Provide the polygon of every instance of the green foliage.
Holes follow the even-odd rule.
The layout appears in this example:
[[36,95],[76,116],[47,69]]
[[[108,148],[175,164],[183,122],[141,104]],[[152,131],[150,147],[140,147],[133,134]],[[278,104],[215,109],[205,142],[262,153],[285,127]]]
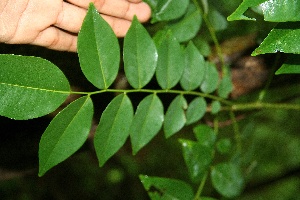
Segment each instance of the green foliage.
[[[239,119],[234,115],[245,110],[270,109],[300,110],[299,102],[295,101],[282,102],[299,96],[299,84],[269,90],[270,78],[265,87],[258,95],[248,96],[244,99],[232,100],[230,94],[236,85],[232,83],[231,75],[227,68],[217,37],[216,31],[226,30],[228,25],[216,4],[207,1],[187,0],[147,0],[153,9],[152,18],[153,27],[160,27],[150,33],[135,16],[121,48],[118,40],[110,27],[91,3],[78,37],[78,53],[81,69],[86,79],[100,90],[91,92],[79,91],[70,91],[70,86],[64,74],[53,64],[41,58],[0,54],[0,115],[19,120],[24,120],[40,117],[54,111],[62,104],[69,94],[79,94],[83,96],[71,103],[54,117],[42,136],[39,145],[39,176],[42,176],[52,168],[71,156],[82,147],[89,135],[94,113],[92,96],[105,93],[112,93],[116,95],[102,112],[93,140],[97,158],[101,167],[124,146],[128,138],[130,138],[133,156],[137,154],[162,131],[167,141],[174,139],[179,141],[183,158],[187,171],[185,181],[168,178],[140,175],[140,179],[151,199],[177,199],[181,200],[198,199],[213,200],[203,186],[210,187],[221,196],[227,198],[236,198],[242,194],[248,179],[252,174],[252,164],[258,161],[250,155],[245,146],[250,146],[248,139],[252,133],[256,142],[265,136],[263,130],[278,134],[276,130],[284,131],[284,125],[266,126],[264,117],[261,121],[252,120],[241,130]],[[283,5],[283,1],[245,0],[227,20],[252,19],[243,14],[250,7],[260,6],[265,20],[280,22],[269,34],[252,55],[280,52],[289,53],[288,58],[283,64],[276,74],[299,73],[298,22],[286,22],[299,20],[298,2],[288,1]],[[116,89],[112,87],[118,75],[120,63],[124,64],[124,68],[126,79],[132,88]],[[214,51],[218,52],[218,62],[213,63],[210,58],[204,58]],[[294,143],[288,147],[296,149],[299,143],[295,138],[282,136],[277,140],[286,141],[282,138],[293,139]],[[147,94],[138,102],[133,102],[132,93]],[[193,131],[187,131],[178,138],[176,134],[189,124]],[[150,81],[156,81],[160,88],[150,89],[146,88]],[[165,94],[169,95],[169,104],[162,101]],[[263,152],[255,144],[251,151]],[[287,112],[280,112],[280,117],[288,118]],[[222,129],[223,124],[228,127],[225,136]],[[197,191],[187,182],[198,185]],[[209,45],[213,41],[216,50],[211,49]],[[296,132],[298,130],[291,125],[289,130]],[[270,169],[276,168],[271,163],[267,163]],[[258,165],[258,169],[264,169],[265,165]],[[274,112],[266,115],[276,117]],[[284,92],[286,97],[277,97]],[[257,158],[262,164],[263,158]],[[298,158],[298,154],[291,156]],[[242,117],[249,114],[245,112]],[[210,124],[213,128],[203,123]],[[293,161],[293,165],[299,164]]]
[[[110,27],[98,13],[92,3],[89,10],[86,16],[80,32],[78,36],[78,54],[82,71],[88,80],[100,89],[106,89],[112,84],[116,77],[119,69],[120,57],[120,53],[118,41],[114,33]],[[104,41],[111,41],[108,43]]]
[[44,59],[32,57],[9,55],[0,55],[0,72],[1,70],[0,79],[1,77],[0,89],[1,93],[0,98],[0,115],[19,120],[23,120],[35,118],[45,115],[51,112],[61,105],[70,93],[70,86],[64,74],[53,64]]

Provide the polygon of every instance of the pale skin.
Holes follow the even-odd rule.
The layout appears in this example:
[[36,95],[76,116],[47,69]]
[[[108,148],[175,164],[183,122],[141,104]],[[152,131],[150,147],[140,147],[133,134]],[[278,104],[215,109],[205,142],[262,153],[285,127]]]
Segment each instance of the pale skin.
[[150,18],[151,12],[149,6],[141,0],[56,0],[0,0],[0,42],[10,44],[29,44],[41,46],[55,50],[77,52],[77,36],[90,3],[92,2],[105,20],[109,23],[115,33],[119,37],[124,37],[129,28],[134,15],[142,22],[146,22]]

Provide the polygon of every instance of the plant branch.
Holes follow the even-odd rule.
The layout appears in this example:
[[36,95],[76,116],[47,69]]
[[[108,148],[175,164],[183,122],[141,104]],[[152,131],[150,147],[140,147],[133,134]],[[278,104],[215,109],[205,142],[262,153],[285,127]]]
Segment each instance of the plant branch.
[[209,172],[206,172],[202,179],[196,194],[194,198],[194,200],[200,200],[200,196],[201,194],[207,179],[208,173]]

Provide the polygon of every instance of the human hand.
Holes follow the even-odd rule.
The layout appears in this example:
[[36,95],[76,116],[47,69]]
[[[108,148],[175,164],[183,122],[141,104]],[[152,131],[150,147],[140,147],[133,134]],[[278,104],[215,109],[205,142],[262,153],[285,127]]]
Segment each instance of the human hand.
[[129,28],[134,15],[136,15],[141,22],[145,22],[150,18],[151,12],[149,6],[141,0],[57,0],[0,0],[0,42],[4,42],[10,44],[30,44],[42,46],[52,49],[64,51],[77,51],[77,35],[80,29],[90,3],[93,2],[103,18],[108,22],[118,37],[124,36]]

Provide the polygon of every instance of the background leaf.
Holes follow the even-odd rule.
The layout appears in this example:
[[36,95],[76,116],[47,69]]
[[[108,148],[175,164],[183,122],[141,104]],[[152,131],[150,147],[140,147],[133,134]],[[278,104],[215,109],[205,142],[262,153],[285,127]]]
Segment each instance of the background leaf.
[[212,148],[213,148],[216,140],[216,134],[212,128],[207,125],[199,125],[193,128],[193,130],[194,134],[197,139],[199,144]]
[[218,95],[223,98],[228,98],[229,94],[232,92],[233,88],[233,86],[230,75],[228,74],[226,75],[221,79],[218,89]]
[[202,23],[202,19],[201,15],[194,5],[195,4],[190,4],[186,13],[183,18],[174,21],[169,23],[166,27],[166,29],[170,29],[172,32],[175,38],[180,42],[185,42],[195,37],[196,35],[199,31]]
[[207,62],[206,63],[206,68],[205,72],[204,79],[200,86],[201,91],[203,91],[205,93],[211,93],[217,89],[219,80],[219,75],[215,65],[213,63]]
[[181,78],[180,83],[183,89],[189,91],[189,90],[193,90],[200,86],[200,85],[203,80],[205,73],[206,68],[204,58],[192,42],[190,42],[185,50],[185,66],[182,77]]
[[90,131],[92,121],[93,113],[93,104],[90,98],[85,96],[78,99],[70,104],[55,117],[51,122],[43,134],[40,141],[39,148],[39,176],[44,175],[47,171],[53,167],[66,159],[76,152],[84,143],[86,140]]
[[217,114],[221,109],[221,103],[218,101],[213,101],[211,104],[211,113],[213,114]]
[[300,39],[300,22],[290,22],[288,23],[280,23],[273,29],[271,31],[258,48],[256,48],[252,54],[253,55],[255,56],[260,54],[271,53],[282,52],[289,53],[300,54],[299,37]]
[[189,140],[179,139],[181,140],[179,140],[182,146],[183,156],[188,169],[188,171],[192,181],[196,183],[199,183],[202,179],[209,167],[213,159],[213,148],[208,147],[203,145],[200,143]]
[[133,21],[130,28],[127,33],[124,40],[124,48],[123,52],[124,56],[124,67],[126,76],[131,86],[135,88],[141,88],[145,86],[152,78],[155,72],[156,67],[157,63],[157,52],[156,47],[152,39],[147,31],[140,23],[136,17],[134,17]]
[[45,115],[53,111],[62,104],[70,93],[70,87],[68,81],[60,69],[48,61],[41,58],[24,56],[8,55],[0,55],[0,115],[19,120],[23,120],[35,118]]
[[138,106],[133,120],[131,125],[130,132],[131,143],[132,143],[133,154],[135,154],[143,147],[158,133],[161,128],[164,119],[164,115],[163,106],[160,100],[156,95],[152,94],[143,99]]
[[202,118],[206,112],[207,103],[203,97],[196,97],[188,106],[186,113],[186,125],[192,124],[192,123],[196,122]]
[[161,88],[165,89],[169,89],[175,86],[179,81],[182,75],[182,73],[184,69],[184,58],[182,50],[179,43],[177,41],[173,36],[171,32],[166,33],[165,41],[164,39],[158,48],[158,61],[156,71],[156,77],[157,81]]
[[191,186],[184,182],[179,180],[171,179],[167,178],[153,177],[142,175],[140,175],[140,179],[144,187],[148,192],[149,196],[153,198],[150,199],[154,199],[155,196],[157,200],[158,199],[169,199],[188,200],[192,200],[194,195]]
[[100,166],[103,166],[107,160],[117,152],[124,144],[126,140],[129,135],[129,130],[133,117],[133,108],[130,100],[127,95],[121,94],[114,98],[109,104],[102,114],[101,119],[100,117],[100,122],[96,131],[94,139],[94,144]]
[[88,11],[83,23],[80,31],[78,35],[78,54],[81,68],[84,74],[89,81],[94,85],[100,89],[106,89],[112,84],[116,77],[119,69],[120,57],[120,50],[118,41],[115,35],[109,24],[102,18],[96,9],[93,4],[90,4]]
[[244,179],[241,172],[240,168],[236,165],[231,163],[221,163],[213,167],[211,174],[212,183],[214,187],[219,193],[228,198],[233,198],[241,194],[242,191],[244,187]]
[[276,75],[283,74],[299,74],[300,72],[300,55],[296,55],[292,54],[287,56],[289,57],[288,58],[284,63],[275,73]]
[[179,18],[180,17],[184,14],[189,4],[189,0],[159,0],[153,12],[151,22],[154,23],[160,21],[167,21]]
[[187,108],[187,103],[183,95],[178,95],[171,103],[168,108],[165,117],[164,125],[164,129],[165,137],[167,138],[171,136],[177,132],[182,129],[182,128],[185,124],[186,120],[185,111]]

